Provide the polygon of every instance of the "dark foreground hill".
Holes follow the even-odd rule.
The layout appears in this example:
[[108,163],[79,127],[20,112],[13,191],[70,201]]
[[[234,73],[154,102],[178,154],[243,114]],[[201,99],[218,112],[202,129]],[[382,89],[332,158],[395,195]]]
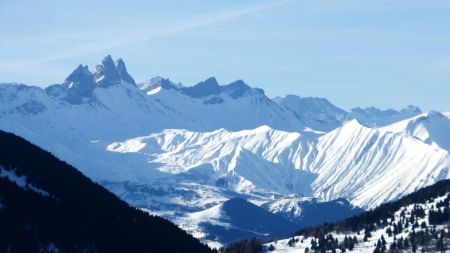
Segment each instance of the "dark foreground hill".
[[59,160],[49,153],[23,139],[11,134],[0,131],[0,252],[154,252],[212,252],[209,248],[170,222],[161,218],[150,215],[130,206],[120,199],[86,177],[73,167]]

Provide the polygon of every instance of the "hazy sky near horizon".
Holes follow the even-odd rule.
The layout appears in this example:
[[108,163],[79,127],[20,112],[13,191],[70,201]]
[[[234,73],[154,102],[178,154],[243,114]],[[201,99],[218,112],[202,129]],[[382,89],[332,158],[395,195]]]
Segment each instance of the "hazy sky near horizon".
[[263,88],[270,97],[288,94],[325,97],[344,109],[372,106],[383,108],[400,108],[410,104],[417,105],[426,110],[450,111],[450,1],[388,0],[363,1],[357,0],[321,0],[309,1],[297,0],[241,1],[233,0],[199,1],[166,0],[162,1],[56,1],[0,0],[0,82],[18,82],[43,86],[61,82],[80,63],[93,67],[107,54],[124,59],[131,74],[138,82],[159,75],[188,86],[214,75],[222,85],[241,78],[250,85]]

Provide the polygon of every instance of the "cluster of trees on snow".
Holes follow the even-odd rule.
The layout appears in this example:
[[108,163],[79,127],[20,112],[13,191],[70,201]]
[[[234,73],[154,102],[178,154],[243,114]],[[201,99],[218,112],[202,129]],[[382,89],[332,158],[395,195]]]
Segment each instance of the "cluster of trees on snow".
[[450,220],[450,195],[449,195],[442,201],[438,201],[434,209],[430,210],[429,215],[429,223],[432,224],[440,224],[442,223]]
[[221,253],[257,253],[262,251],[263,249],[263,241],[260,240],[256,238],[253,238],[249,239],[233,243],[232,243],[226,247],[221,248],[219,251]]
[[[350,237],[352,236],[345,236],[343,240],[338,240],[338,238],[334,238],[332,234],[327,234],[329,235],[318,237],[320,238],[314,238],[310,240],[310,246],[305,248],[305,253],[312,252],[339,252],[337,251],[344,252],[353,250],[356,244],[358,244],[358,240],[356,236]],[[296,244],[299,243],[299,239],[295,237],[288,240],[287,246],[292,247],[296,247]],[[271,243],[268,248],[269,251],[274,251],[275,247]],[[303,238],[300,242],[304,243]]]
[[[341,252],[352,251],[357,243],[358,245],[358,240],[356,236],[350,237],[352,236],[346,236],[341,240],[334,238],[332,234],[327,234],[329,235],[323,236],[323,235],[318,238],[314,238],[310,240],[310,246],[305,248],[305,253],[312,252]],[[298,238],[292,237],[287,244],[290,247],[295,247],[299,240]],[[271,251],[275,250],[274,246],[270,243],[268,250]],[[300,242],[303,243],[303,238]]]
[[448,249],[449,243],[449,233],[444,230],[446,229],[440,229],[438,230],[432,227],[431,230],[427,228],[416,232],[414,229],[406,238],[400,237],[394,237],[394,242],[390,246],[390,251],[398,251],[405,250],[414,252],[418,252],[420,248],[420,252],[444,252]]
[[[311,239],[311,245],[310,247],[311,251],[316,252],[337,252],[337,250],[340,250],[340,252],[345,252],[348,250],[350,251],[354,249],[354,247],[358,242],[357,238],[355,236],[353,237],[348,237],[346,236],[341,242],[330,234],[326,236],[322,236],[317,239]],[[309,252],[309,248],[308,247],[305,251],[305,252]]]

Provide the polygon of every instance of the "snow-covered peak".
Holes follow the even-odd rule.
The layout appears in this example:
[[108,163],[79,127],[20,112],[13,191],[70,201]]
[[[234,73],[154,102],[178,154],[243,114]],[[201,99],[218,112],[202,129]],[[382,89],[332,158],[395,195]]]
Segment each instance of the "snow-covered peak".
[[74,83],[82,83],[91,82],[92,80],[93,75],[92,74],[89,70],[87,65],[84,66],[80,64],[65,80],[65,84],[67,84],[68,88],[71,88]]
[[288,96],[274,98],[274,101],[278,103],[281,106],[291,111],[299,118],[309,127],[316,130],[327,132],[340,126],[344,122],[347,117],[347,112],[340,108],[334,105],[324,98],[306,97],[302,97],[294,95],[286,95]]
[[164,78],[159,76],[157,76],[141,83],[138,83],[137,86],[142,90],[149,95],[152,95],[158,93],[161,89],[170,90],[172,89],[177,90],[181,88],[183,88],[183,86],[181,83],[177,83],[173,82],[168,78]]
[[422,111],[418,106],[410,105],[405,108],[401,109],[400,112],[407,114],[418,114],[422,113]]
[[358,119],[361,123],[369,127],[380,127],[388,125],[401,120],[413,117],[422,113],[422,111],[417,107],[411,105],[405,108],[404,108],[399,111],[393,109],[381,110],[377,108],[373,107],[363,108],[353,108],[349,114],[349,117]]
[[[307,111],[311,109],[310,107],[317,108],[321,110],[325,110],[327,108],[333,110],[337,111],[340,113],[344,114],[346,112],[345,111],[335,106],[331,103],[325,98],[311,97],[302,97],[295,95],[285,95],[287,96],[275,98],[275,101],[280,104],[290,105],[293,106],[298,107],[301,112]],[[305,107],[301,107],[301,105],[307,106]]]
[[[224,86],[222,89],[231,97],[235,99],[236,99],[245,95],[250,94],[251,90],[251,87],[246,84],[243,80],[238,80],[236,81]],[[257,91],[263,92],[261,93],[264,94],[264,92],[263,91],[259,89],[254,89]]]
[[211,98],[222,101],[221,95],[225,95],[230,98],[237,99],[247,95],[251,95],[253,90],[257,94],[264,94],[264,91],[256,88],[252,88],[243,81],[242,80],[238,80],[226,85],[220,85],[215,77],[211,77],[193,86],[187,87],[173,82],[168,79],[157,76],[147,81],[138,84],[139,88],[148,94],[152,95],[158,93],[161,89],[168,90],[174,90],[191,98],[198,99],[207,99],[207,103],[211,102],[214,103],[219,101],[208,101]]
[[183,89],[183,93],[195,98],[199,98],[206,97],[211,95],[215,95],[219,94],[221,90],[219,85],[215,77],[211,77],[191,87],[187,87]]
[[295,95],[285,95],[287,96],[273,98],[273,101],[292,112],[308,127],[317,131],[328,132],[341,126],[346,121],[350,119],[356,119],[363,125],[367,127],[381,127],[406,119],[413,117],[422,113],[421,109],[411,105],[398,111],[393,109],[382,110],[374,107],[362,108],[354,108],[349,112],[346,111],[334,105],[324,98],[308,97],[302,97]]
[[116,66],[118,74],[120,79],[131,84],[136,84],[134,79],[133,78],[127,71],[124,61],[120,58],[116,61]]
[[350,133],[364,129],[369,129],[369,128],[359,122],[359,120],[355,119],[350,119],[352,120],[345,121],[341,127],[329,133],[336,132],[345,132]]
[[234,99],[238,99],[244,96],[254,94],[260,94],[264,95],[264,91],[260,89],[249,87],[243,80],[238,80],[226,85],[220,85],[217,81],[215,77],[211,77],[193,86],[189,87],[182,87],[178,90],[182,93],[190,97],[199,99],[208,98],[214,96],[218,99],[222,100],[217,96],[224,95]]
[[[301,156],[306,154],[312,141],[298,133],[292,133],[276,130],[264,126],[256,129],[233,132],[222,129],[210,132],[194,132],[183,130],[165,130],[161,133],[152,134],[147,136],[131,139],[124,142],[116,142],[108,145],[107,150],[124,154],[131,153],[142,155],[151,155],[155,161],[161,165],[157,169],[166,173],[176,174],[192,172],[202,173],[208,183],[238,192],[247,192],[260,189],[282,192],[286,194],[292,192],[308,192],[304,179],[310,175],[300,169],[309,161],[306,156],[304,161]],[[198,169],[206,166],[211,169],[204,171]]]
[[120,83],[122,81],[135,85],[135,81],[128,73],[126,69],[125,64],[122,59],[118,59],[115,64],[110,55],[106,55],[108,56],[104,57],[100,64],[97,65],[93,73],[94,75],[94,80],[98,86],[102,87],[106,87]]
[[119,79],[118,71],[117,70],[114,62],[111,56],[107,55],[101,62],[101,63],[96,66],[94,71],[95,81],[99,86],[107,86],[117,82]]
[[[94,89],[95,89],[94,76],[89,70],[87,65],[85,66],[80,64],[66,79],[62,86],[64,88],[68,91],[64,99],[71,103],[75,103],[76,104],[81,103],[83,98],[91,96]],[[47,91],[54,94],[58,87],[55,86],[47,89]],[[56,94],[60,96],[62,94]]]
[[89,100],[92,98],[94,91],[97,87],[106,88],[123,82],[135,86],[135,81],[127,71],[125,64],[122,59],[118,59],[115,64],[110,54],[102,60],[100,64],[96,66],[95,70],[92,73],[87,66],[79,65],[65,80],[63,84],[59,85],[52,85],[46,88],[45,91],[49,96],[62,99],[72,104],[80,104],[87,99]]
[[431,146],[416,138],[376,128],[363,127],[357,120],[352,120],[341,127],[321,137],[317,145],[317,155],[311,167],[318,177],[312,185],[315,190],[322,193],[314,195],[320,198],[327,199],[331,196],[337,196],[349,199],[352,203],[362,207],[373,207],[387,201],[395,199],[403,194],[410,192],[441,179],[449,177],[448,167],[450,163],[450,158],[448,152]]
[[399,133],[401,133],[412,136],[424,142],[433,146],[438,147],[450,151],[450,119],[443,114],[435,111],[430,112],[421,114],[415,117],[398,122],[387,126],[383,128],[384,130]]

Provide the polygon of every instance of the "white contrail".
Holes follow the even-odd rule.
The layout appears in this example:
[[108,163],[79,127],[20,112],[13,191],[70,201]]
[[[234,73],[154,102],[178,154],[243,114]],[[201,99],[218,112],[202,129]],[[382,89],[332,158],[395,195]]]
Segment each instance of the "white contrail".
[[5,70],[22,68],[71,58],[75,57],[99,52],[118,47],[136,43],[143,42],[153,39],[178,33],[222,22],[240,17],[247,14],[263,10],[279,6],[284,5],[295,0],[282,0],[278,1],[265,2],[255,5],[230,9],[195,17],[190,19],[179,21],[173,24],[157,27],[153,27],[149,29],[141,31],[137,34],[121,34],[119,38],[108,38],[106,41],[104,37],[101,41],[93,42],[69,49],[65,50],[65,52],[56,53],[52,55],[44,57],[31,59],[23,59],[12,62],[12,61],[0,63],[0,68]]

